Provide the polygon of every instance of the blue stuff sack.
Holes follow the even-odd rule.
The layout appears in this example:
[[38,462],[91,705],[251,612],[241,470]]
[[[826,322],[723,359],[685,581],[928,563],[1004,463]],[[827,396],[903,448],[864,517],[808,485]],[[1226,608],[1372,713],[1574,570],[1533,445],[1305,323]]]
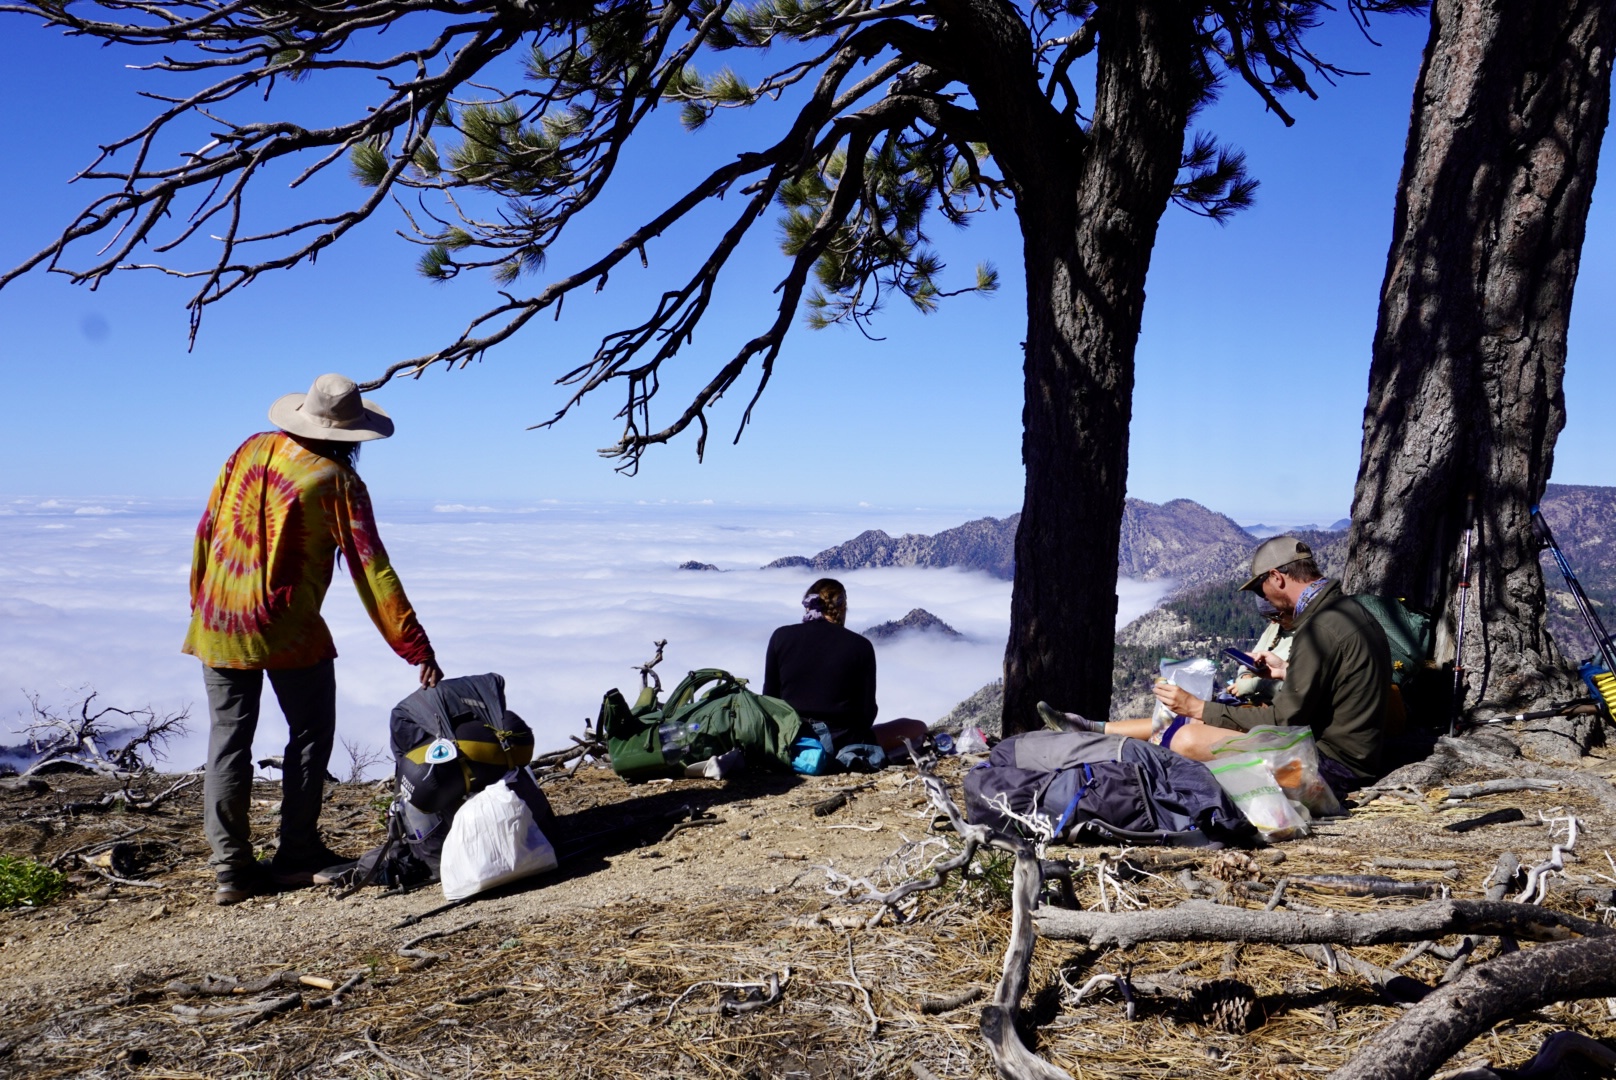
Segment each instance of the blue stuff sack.
[[802,735],[791,746],[791,767],[795,773],[806,775],[824,775],[833,771],[834,758],[827,752],[819,739],[811,735]]

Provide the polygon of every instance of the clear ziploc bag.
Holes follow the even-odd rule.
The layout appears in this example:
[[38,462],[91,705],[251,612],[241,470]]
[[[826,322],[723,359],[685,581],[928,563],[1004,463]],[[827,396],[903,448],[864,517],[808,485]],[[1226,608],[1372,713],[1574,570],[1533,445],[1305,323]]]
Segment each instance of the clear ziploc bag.
[[1265,763],[1288,798],[1304,806],[1315,816],[1336,816],[1344,812],[1338,798],[1320,773],[1318,752],[1312,729],[1305,727],[1259,726],[1222,743],[1213,750],[1213,763],[1255,756]]
[[1309,835],[1309,816],[1305,807],[1287,798],[1267,763],[1257,756],[1243,755],[1233,760],[1216,762],[1209,769],[1235,804],[1262,835],[1263,839],[1271,842]]
[[[1181,660],[1163,658],[1159,665],[1159,679],[1180,687],[1192,695],[1203,700],[1210,700],[1213,696],[1216,668],[1212,661],[1204,658]],[[1152,714],[1152,734],[1159,733],[1173,721],[1175,713],[1158,700]]]

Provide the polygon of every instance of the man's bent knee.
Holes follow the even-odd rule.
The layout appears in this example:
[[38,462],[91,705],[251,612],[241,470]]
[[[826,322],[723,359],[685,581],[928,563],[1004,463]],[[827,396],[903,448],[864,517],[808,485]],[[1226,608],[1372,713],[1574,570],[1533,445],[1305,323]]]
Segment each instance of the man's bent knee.
[[1203,762],[1210,761],[1216,748],[1230,739],[1243,733],[1196,722],[1183,725],[1173,736],[1168,748],[1184,757]]

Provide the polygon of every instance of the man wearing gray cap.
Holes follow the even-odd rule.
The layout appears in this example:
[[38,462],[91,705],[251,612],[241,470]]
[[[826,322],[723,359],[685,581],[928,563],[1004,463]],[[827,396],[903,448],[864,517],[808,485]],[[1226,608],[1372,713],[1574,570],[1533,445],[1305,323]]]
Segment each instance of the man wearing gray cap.
[[[1341,592],[1339,583],[1322,575],[1309,547],[1294,536],[1279,536],[1262,543],[1251,560],[1251,576],[1241,589],[1257,593],[1294,622],[1294,636],[1288,661],[1269,651],[1254,656],[1272,677],[1283,680],[1270,706],[1233,706],[1204,701],[1173,685],[1157,684],[1153,693],[1180,718],[1161,732],[1152,732],[1150,719],[1109,722],[1102,726],[1108,733],[1156,739],[1160,744],[1195,760],[1210,761],[1214,748],[1239,732],[1263,725],[1306,726],[1313,730],[1321,756],[1321,771],[1339,795],[1377,775],[1391,676],[1390,650],[1383,629],[1361,605]],[[1039,706],[1052,726],[1071,726],[1080,719]]]

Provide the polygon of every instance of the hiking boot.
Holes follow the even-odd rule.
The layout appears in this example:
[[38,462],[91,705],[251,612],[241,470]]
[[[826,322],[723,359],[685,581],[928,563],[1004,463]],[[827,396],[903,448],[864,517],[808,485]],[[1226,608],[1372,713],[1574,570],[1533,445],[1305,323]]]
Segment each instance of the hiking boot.
[[359,860],[348,860],[331,865],[312,874],[312,884],[319,886],[340,885],[345,887],[352,884],[360,868]]
[[220,870],[216,876],[216,887],[213,899],[215,904],[221,906],[233,906],[253,897],[268,894],[274,891],[270,876],[259,863],[254,863],[244,867]]
[[267,867],[269,875],[276,885],[286,888],[305,887],[316,883],[316,876],[326,869],[354,861],[333,851],[322,843],[315,847],[304,849],[289,855],[278,851]]

